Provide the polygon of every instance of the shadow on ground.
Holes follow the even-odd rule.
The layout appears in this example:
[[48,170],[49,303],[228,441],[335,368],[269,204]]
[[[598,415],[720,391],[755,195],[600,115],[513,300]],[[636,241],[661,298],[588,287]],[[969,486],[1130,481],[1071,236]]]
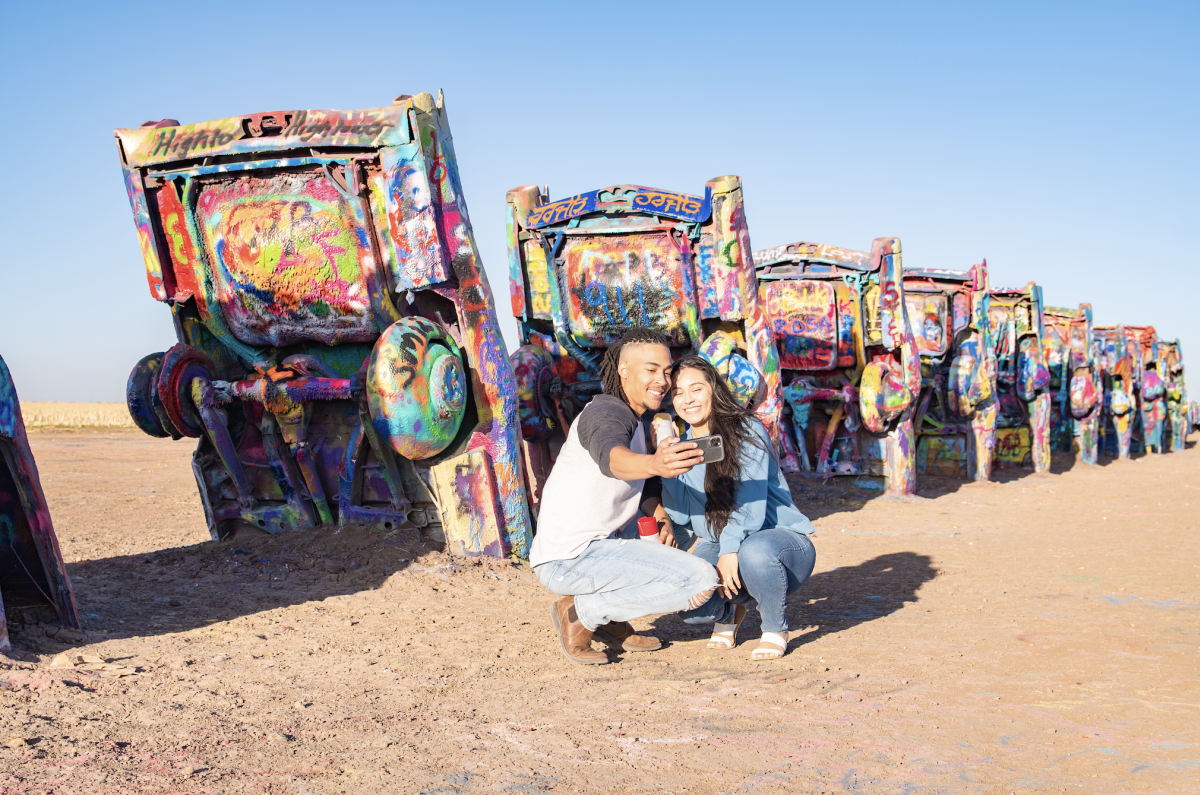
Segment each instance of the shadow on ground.
[[337,532],[314,530],[275,535],[239,535],[229,540],[68,564],[67,568],[87,635],[60,629],[51,608],[18,604],[6,605],[13,646],[38,653],[55,653],[91,640],[175,633],[250,614],[376,589],[397,571],[421,576],[422,587],[449,587],[450,576],[459,569],[479,566],[491,569],[512,567],[511,562],[495,559],[452,558],[440,552],[442,545],[423,540],[414,529],[400,529],[383,536],[376,531],[352,528]]
[[[938,574],[930,556],[907,551],[881,555],[854,566],[846,566],[816,574],[788,600],[787,617],[793,634],[789,648],[793,650],[823,636],[843,631],[863,623],[883,618],[919,601],[918,590]],[[688,625],[673,614],[654,619],[655,635],[665,641],[695,638],[711,634],[711,625]],[[739,641],[756,637],[761,633],[758,611],[753,601],[746,619],[739,633]]]

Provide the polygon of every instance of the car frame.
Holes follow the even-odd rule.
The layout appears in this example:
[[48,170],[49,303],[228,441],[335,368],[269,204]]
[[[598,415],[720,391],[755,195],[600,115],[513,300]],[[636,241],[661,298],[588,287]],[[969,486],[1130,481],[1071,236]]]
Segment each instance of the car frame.
[[268,532],[319,527],[417,528],[458,555],[525,556],[531,537],[519,442],[516,387],[487,278],[476,251],[442,95],[399,95],[390,106],[355,110],[300,110],[257,113],[190,124],[167,120],[114,131],[152,298],[169,307],[178,343],[137,363],[128,382],[127,399],[134,421],[151,436],[200,439],[192,464],[213,538],[256,527]]
[[520,347],[513,353],[531,499],[536,506],[571,421],[601,389],[598,366],[605,352],[630,328],[642,326],[662,331],[669,338],[673,357],[697,351],[713,361],[743,405],[753,408],[778,446],[779,435],[778,361],[758,300],[740,177],[725,176],[706,181],[703,197],[630,184],[613,185],[551,202],[548,189],[529,184],[509,190],[505,199],[512,312],[517,321]]
[[921,324],[913,323],[918,354],[921,358],[922,388],[915,426],[917,438],[916,462],[918,475],[940,475],[984,482],[991,478],[994,459],[997,410],[995,349],[990,339],[989,303],[989,279],[986,259],[966,270],[906,268],[903,277],[909,314],[922,316]]
[[1186,437],[1190,431],[1188,419],[1189,404],[1184,371],[1183,356],[1180,341],[1176,340],[1160,342],[1164,349],[1163,360],[1167,377],[1166,394],[1166,407],[1168,423],[1164,430],[1169,432],[1169,449],[1174,452],[1183,451],[1186,446]]
[[1049,371],[1045,364],[1043,346],[1045,333],[1042,288],[1031,280],[1024,288],[994,288],[990,290],[988,315],[991,341],[995,352],[997,369],[997,415],[995,435],[995,459],[998,464],[1017,464],[1031,466],[1035,473],[1048,472],[1051,464]]
[[1118,325],[1096,326],[1093,330],[1093,337],[1099,347],[1102,380],[1104,392],[1103,411],[1100,428],[1099,450],[1121,460],[1131,458],[1133,434],[1138,412],[1137,386],[1140,376],[1140,368],[1134,345],[1130,341],[1124,326]]
[[898,238],[875,238],[869,252],[802,241],[759,251],[754,254],[760,301],[768,317],[770,333],[780,357],[781,393],[786,406],[781,437],[790,454],[799,460],[801,472],[827,479],[836,475],[857,476],[859,484],[872,488],[871,476],[883,478],[882,488],[894,496],[916,493],[913,416],[920,387],[920,367],[905,300],[901,245]]
[[1165,371],[1161,345],[1156,330],[1153,326],[1124,325],[1128,343],[1133,349],[1136,358],[1138,410],[1134,425],[1132,447],[1137,452],[1160,454],[1164,452],[1165,424],[1168,420],[1165,396],[1167,383],[1161,374]]
[[1083,303],[1075,310],[1059,307],[1045,307],[1044,312],[1046,333],[1045,344],[1046,362],[1051,374],[1050,389],[1053,401],[1051,415],[1053,444],[1065,452],[1072,452],[1078,445],[1080,458],[1085,464],[1098,464],[1100,420],[1102,412],[1103,396],[1099,359],[1099,348],[1092,338],[1093,318],[1091,304]]

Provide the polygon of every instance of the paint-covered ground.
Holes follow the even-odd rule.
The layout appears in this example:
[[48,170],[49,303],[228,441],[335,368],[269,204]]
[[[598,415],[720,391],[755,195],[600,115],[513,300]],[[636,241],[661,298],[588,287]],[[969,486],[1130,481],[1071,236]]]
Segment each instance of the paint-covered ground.
[[31,440],[91,640],[47,637],[38,611],[12,610],[13,637],[27,660],[0,669],[0,793],[185,792],[360,793],[619,792],[1104,793],[1197,791],[1200,763],[1200,450],[1088,468],[1060,457],[1049,476],[1003,471],[1004,484],[930,486],[910,502],[871,498],[851,485],[797,484],[799,504],[817,519],[818,572],[789,610],[799,634],[780,663],[749,662],[757,627],[748,621],[735,652],[707,651],[702,633],[666,616],[638,623],[669,646],[598,668],[571,664],[558,652],[549,625],[550,598],[527,569],[506,563],[453,561],[400,531],[390,536],[309,533],[208,543],[189,463],[190,443],[113,433],[37,433]]

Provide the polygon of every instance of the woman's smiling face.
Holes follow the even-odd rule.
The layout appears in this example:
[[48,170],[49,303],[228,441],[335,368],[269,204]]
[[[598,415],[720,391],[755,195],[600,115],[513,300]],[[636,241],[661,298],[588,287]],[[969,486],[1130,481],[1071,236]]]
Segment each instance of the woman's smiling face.
[[711,415],[713,391],[702,371],[691,368],[685,368],[678,371],[672,391],[673,406],[677,414],[693,427],[706,426]]

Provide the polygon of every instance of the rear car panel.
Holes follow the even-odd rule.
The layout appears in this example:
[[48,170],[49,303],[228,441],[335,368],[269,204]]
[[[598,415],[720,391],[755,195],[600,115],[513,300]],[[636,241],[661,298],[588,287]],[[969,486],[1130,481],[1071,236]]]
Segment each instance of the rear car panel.
[[996,463],[1030,466],[1037,472],[1047,472],[1050,466],[1050,418],[1049,371],[1045,364],[1043,351],[1044,323],[1042,289],[1032,281],[1021,289],[991,289],[988,314],[990,336],[997,362],[997,414],[994,459]]
[[547,189],[527,185],[508,191],[506,210],[512,310],[519,326],[521,347],[514,355],[532,496],[537,501],[569,424],[600,389],[598,366],[604,354],[630,327],[647,326],[667,335],[675,356],[694,351],[705,353],[727,378],[737,397],[754,409],[774,438],[779,439],[778,359],[758,300],[740,178],[728,176],[707,181],[703,197],[631,185],[614,185],[550,203]]
[[421,94],[398,97],[391,106],[350,111],[312,110],[270,112],[186,125],[169,120],[115,133],[151,294],[169,307],[179,343],[168,352],[146,356],[132,372],[127,395],[134,420],[150,435],[199,438],[193,467],[213,538],[224,538],[243,526],[279,530],[361,524],[384,529],[413,524],[457,554],[525,555],[532,534],[521,465],[515,380],[499,329],[492,294],[476,251],[442,98]]
[[1044,347],[1047,365],[1050,369],[1052,402],[1051,415],[1052,446],[1067,452],[1078,449],[1082,462],[1090,464],[1097,463],[1103,398],[1102,367],[1099,346],[1093,339],[1092,305],[1084,303],[1076,310],[1047,306],[1044,311],[1045,338]]
[[[935,269],[907,269],[904,274],[905,293],[915,328],[920,330],[918,346],[921,356],[922,387],[915,420],[917,473],[988,481],[996,454],[996,424],[998,413],[996,351],[991,334],[990,298],[986,260],[966,271]],[[1019,445],[1029,441],[1018,438],[1009,441]]]
[[803,241],[754,253],[760,300],[767,314],[770,332],[779,351],[785,404],[781,439],[804,472],[827,478],[836,475],[855,476],[864,487],[877,483],[894,495],[915,493],[912,417],[920,382],[917,347],[902,281],[900,240],[893,238],[877,238],[869,253]]

